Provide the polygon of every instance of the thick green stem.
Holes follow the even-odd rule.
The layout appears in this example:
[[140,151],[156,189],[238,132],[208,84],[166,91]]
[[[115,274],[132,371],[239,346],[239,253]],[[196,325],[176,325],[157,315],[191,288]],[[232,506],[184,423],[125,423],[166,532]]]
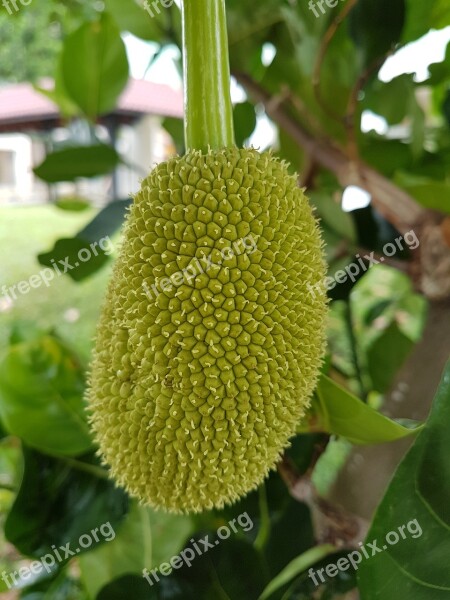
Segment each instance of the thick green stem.
[[190,150],[194,149],[206,152],[208,148],[217,149],[234,146],[233,112],[230,94],[230,70],[228,52],[228,40],[226,22],[225,0],[183,0],[183,39],[185,98],[185,134],[186,148]]

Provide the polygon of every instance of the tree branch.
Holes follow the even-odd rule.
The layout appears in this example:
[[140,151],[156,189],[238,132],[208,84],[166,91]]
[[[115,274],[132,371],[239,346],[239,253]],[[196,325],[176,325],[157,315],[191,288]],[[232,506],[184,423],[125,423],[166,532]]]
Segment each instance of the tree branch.
[[240,72],[233,72],[236,78],[247,91],[254,101],[262,103],[266,110],[267,115],[291,136],[318,164],[334,173],[342,186],[356,185],[368,191],[372,196],[373,204],[382,215],[403,234],[413,229],[420,229],[428,212],[418,204],[412,197],[374,169],[362,161],[351,161],[342,147],[327,139],[316,139],[299,124],[297,120],[293,117],[286,99],[276,100],[257,82],[248,75]]

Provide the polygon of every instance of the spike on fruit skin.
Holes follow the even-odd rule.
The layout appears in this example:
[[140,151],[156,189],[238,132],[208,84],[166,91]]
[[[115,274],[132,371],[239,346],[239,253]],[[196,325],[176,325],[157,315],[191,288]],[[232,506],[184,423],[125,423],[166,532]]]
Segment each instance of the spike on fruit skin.
[[[231,148],[204,154],[195,151],[161,164],[143,181],[127,219],[121,251],[114,270],[99,323],[87,397],[92,427],[104,461],[119,484],[144,503],[173,512],[198,512],[231,503],[258,486],[276,464],[309,405],[309,399],[317,380],[323,356],[327,307],[322,240],[311,209],[294,176],[289,176],[286,165],[269,153]],[[196,274],[179,281],[184,269]]]

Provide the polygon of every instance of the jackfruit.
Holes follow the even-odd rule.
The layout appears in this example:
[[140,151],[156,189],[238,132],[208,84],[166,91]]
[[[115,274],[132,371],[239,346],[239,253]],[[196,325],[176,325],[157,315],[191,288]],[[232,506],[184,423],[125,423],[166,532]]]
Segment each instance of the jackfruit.
[[296,177],[289,175],[286,164],[267,152],[261,153],[253,149],[230,148],[204,153],[193,151],[156,166],[142,184],[127,218],[121,247],[99,323],[87,397],[93,430],[104,460],[117,482],[144,503],[173,512],[198,512],[230,504],[259,485],[275,466],[307,408],[319,373],[324,348],[326,311],[325,272],[321,238],[315,218]]

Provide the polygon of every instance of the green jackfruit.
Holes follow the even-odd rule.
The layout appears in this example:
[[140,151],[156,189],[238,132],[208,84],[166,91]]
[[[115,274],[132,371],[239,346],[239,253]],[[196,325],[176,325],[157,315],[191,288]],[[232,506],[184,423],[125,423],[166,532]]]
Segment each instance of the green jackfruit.
[[284,163],[268,153],[233,148],[206,153],[194,152],[158,165],[142,183],[127,220],[121,248],[99,323],[88,393],[92,426],[102,454],[117,482],[145,503],[174,512],[197,512],[230,503],[257,487],[276,464],[304,414],[317,379],[324,348],[326,308],[325,271],[320,234],[307,199]]

